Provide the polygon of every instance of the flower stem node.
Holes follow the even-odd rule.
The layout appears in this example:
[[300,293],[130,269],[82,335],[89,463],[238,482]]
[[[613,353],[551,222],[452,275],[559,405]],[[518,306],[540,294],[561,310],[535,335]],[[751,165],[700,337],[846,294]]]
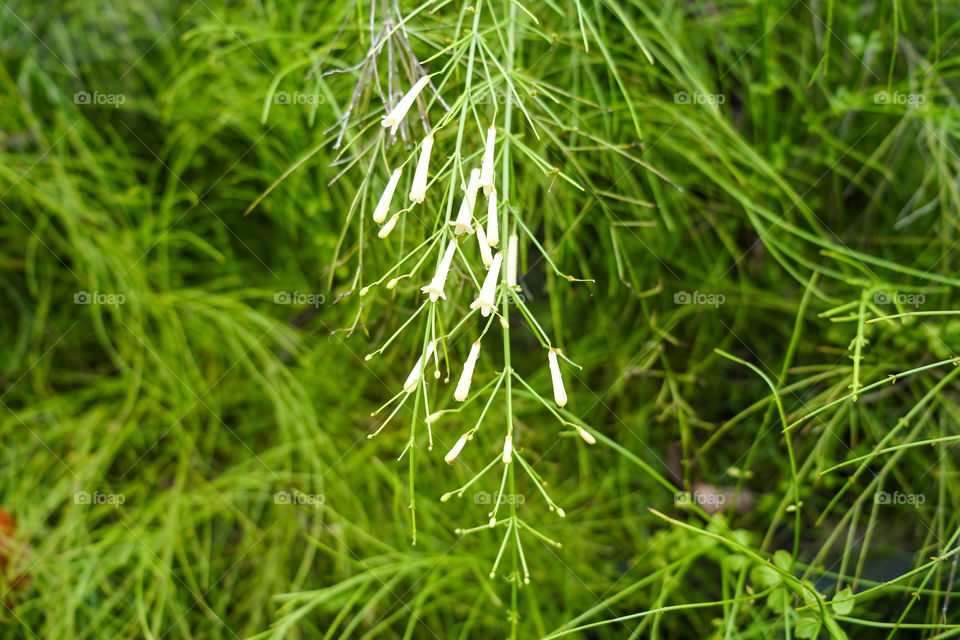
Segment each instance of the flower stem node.
[[508,435],[505,437],[502,457],[502,461],[504,465],[512,463],[513,440],[512,435]]

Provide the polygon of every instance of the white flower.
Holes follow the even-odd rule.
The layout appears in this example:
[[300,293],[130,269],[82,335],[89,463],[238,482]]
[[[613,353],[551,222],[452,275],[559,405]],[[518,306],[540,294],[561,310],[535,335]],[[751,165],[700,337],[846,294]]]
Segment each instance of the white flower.
[[417,203],[421,203],[424,201],[427,184],[429,159],[433,145],[433,136],[428,134],[424,139],[421,146],[421,151],[416,168],[412,185],[409,196],[410,200]]
[[511,234],[508,239],[507,254],[507,286],[512,287],[517,287],[517,273],[518,251],[518,236],[515,234]]
[[490,246],[495,248],[499,243],[499,235],[497,207],[498,207],[498,195],[495,188],[491,193],[487,194],[487,201],[488,205],[487,210],[487,227],[486,231],[487,241]]
[[480,341],[478,340],[472,344],[466,360],[464,364],[463,370],[455,390],[454,397],[456,401],[462,402],[466,400],[468,396],[476,362],[478,358],[480,350]]
[[395,134],[397,129],[419,94],[429,81],[429,76],[422,76],[414,85],[401,99],[396,105],[390,113],[382,117],[381,126],[390,128],[391,135]]
[[391,175],[374,211],[373,216],[373,220],[378,224],[382,224],[386,218],[393,196],[402,173],[402,168],[397,168]]
[[467,435],[462,435],[446,455],[445,458],[445,462],[449,464],[453,463],[460,454],[466,443],[467,439]]
[[399,219],[400,215],[399,213],[393,215],[387,223],[382,226],[377,235],[381,238],[386,238],[396,225]]
[[479,185],[483,187],[486,194],[488,195],[492,193],[494,189],[494,161],[495,149],[496,129],[492,124],[488,129],[486,135],[486,141],[483,160],[482,161]]
[[427,285],[421,288],[422,292],[429,294],[431,301],[435,301],[439,298],[447,299],[444,293],[444,287],[449,271],[457,244],[456,240],[452,239],[448,244],[446,250],[439,263],[432,281]]
[[588,444],[592,445],[596,443],[595,437],[591,434],[578,425],[574,425],[577,430],[580,437]]
[[455,226],[454,231],[455,235],[460,235],[465,232],[472,234],[474,233],[472,225],[472,216],[475,204],[477,192],[479,188],[478,184],[480,173],[479,169],[472,169],[469,182],[456,219],[455,221],[450,223]]
[[411,371],[405,381],[403,387],[405,392],[410,393],[414,391],[421,377],[422,371],[425,365],[429,363],[430,359],[433,355],[435,348],[435,344],[432,340],[427,346],[426,353],[419,358]]
[[512,462],[513,440],[511,435],[506,435],[504,443],[502,457],[502,462],[505,464],[509,464]]
[[497,283],[503,257],[502,252],[498,252],[494,258],[485,278],[478,297],[470,306],[471,310],[479,308],[483,317],[488,317],[495,308],[495,299]]
[[556,350],[551,349],[548,353],[548,362],[551,375],[555,402],[558,406],[563,407],[567,402],[567,397],[560,371],[558,361]]
[[482,261],[484,266],[489,267],[492,262],[493,256],[482,225],[478,222],[476,226],[476,232]]

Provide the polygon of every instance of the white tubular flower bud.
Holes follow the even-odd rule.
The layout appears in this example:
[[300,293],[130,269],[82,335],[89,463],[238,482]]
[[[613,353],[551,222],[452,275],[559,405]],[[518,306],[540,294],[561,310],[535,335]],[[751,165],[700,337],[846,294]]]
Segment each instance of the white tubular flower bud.
[[395,134],[397,129],[418,96],[423,89],[429,82],[429,76],[422,76],[414,85],[401,99],[391,111],[390,113],[382,117],[381,125],[384,127],[389,127],[391,135]]
[[433,355],[435,348],[435,343],[432,341],[427,344],[426,353],[419,358],[406,379],[403,386],[405,392],[410,393],[414,391],[421,377],[422,371],[425,365],[429,363],[430,359]]
[[454,399],[459,402],[464,402],[468,397],[475,366],[480,352],[480,341],[478,340],[472,344],[466,360],[454,394]]
[[511,435],[507,435],[505,438],[502,456],[502,460],[503,464],[509,464],[512,462],[513,440]]
[[402,173],[402,168],[397,168],[391,175],[378,203],[373,214],[373,220],[378,224],[382,224],[386,219],[392,199]]
[[577,430],[579,435],[587,444],[592,445],[596,443],[595,437],[591,434],[578,425],[574,425]]
[[515,234],[511,234],[508,239],[507,254],[507,286],[512,287],[517,287],[518,255],[518,236]]
[[482,225],[478,222],[476,226],[476,232],[482,261],[485,267],[489,267],[492,262],[493,258],[492,252]]
[[492,311],[497,307],[495,302],[497,283],[503,258],[502,252],[498,252],[494,258],[485,278],[478,297],[470,306],[471,310],[479,308],[483,317],[488,317]]
[[495,189],[487,195],[487,216],[488,214],[486,233],[488,244],[492,247],[499,245],[499,238],[498,215],[497,211],[498,205],[498,194]]
[[427,184],[429,159],[433,145],[433,136],[428,134],[424,139],[421,146],[421,150],[414,176],[413,182],[409,196],[410,200],[419,204],[424,201]]
[[378,233],[378,238],[386,238],[396,225],[399,219],[400,215],[399,213],[393,215],[387,223],[382,226]]
[[470,179],[456,219],[451,224],[455,226],[454,232],[457,236],[466,233],[473,234],[472,218],[477,194],[480,171],[474,168],[471,172]]
[[555,402],[559,407],[563,407],[567,402],[567,397],[560,371],[556,351],[551,349],[548,353],[548,364],[551,375]]
[[466,435],[462,435],[446,455],[444,459],[446,463],[451,464],[455,461],[463,449],[467,441]]
[[489,195],[494,191],[494,165],[495,149],[496,129],[492,124],[488,129],[486,135],[486,140],[480,175],[479,186],[483,187],[486,194]]
[[456,240],[451,240],[448,244],[446,250],[439,263],[433,279],[429,284],[421,288],[422,292],[429,294],[431,301],[435,301],[439,298],[446,299],[444,292],[444,288],[445,284],[457,245]]

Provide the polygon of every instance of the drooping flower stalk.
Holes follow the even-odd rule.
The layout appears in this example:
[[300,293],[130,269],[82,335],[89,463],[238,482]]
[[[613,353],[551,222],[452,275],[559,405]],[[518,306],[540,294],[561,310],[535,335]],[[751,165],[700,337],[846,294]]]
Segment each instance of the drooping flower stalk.
[[480,352],[480,341],[478,340],[472,344],[466,360],[454,394],[454,399],[460,402],[464,402],[468,397],[475,366]]
[[378,224],[382,224],[386,219],[392,199],[402,173],[402,168],[398,168],[393,171],[373,213],[373,220]]
[[428,134],[422,142],[420,154],[416,168],[409,196],[410,200],[419,204],[424,201],[427,184],[429,160],[433,145],[434,140],[432,134]]
[[390,128],[390,134],[394,135],[412,105],[420,93],[429,81],[429,76],[422,76],[414,85],[401,99],[390,112],[390,113],[382,117],[381,126]]
[[457,245],[456,239],[451,239],[439,263],[434,276],[430,283],[422,287],[421,292],[429,294],[430,301],[435,301],[439,298],[446,299],[444,292],[444,288],[445,284]]
[[502,252],[498,252],[494,258],[483,283],[478,297],[470,306],[471,309],[480,309],[482,317],[488,317],[496,308],[496,289],[500,270],[503,258]]
[[567,400],[567,396],[559,367],[556,350],[551,349],[548,353],[548,361],[549,369],[551,374],[553,389],[555,403],[560,407],[566,406]]

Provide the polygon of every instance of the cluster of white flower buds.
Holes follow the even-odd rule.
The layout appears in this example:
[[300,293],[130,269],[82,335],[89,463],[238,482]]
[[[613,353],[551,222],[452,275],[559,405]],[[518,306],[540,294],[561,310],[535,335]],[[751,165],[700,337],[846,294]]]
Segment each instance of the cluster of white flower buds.
[[[433,277],[421,290],[432,303],[446,299],[445,286],[459,245],[458,237],[465,234],[477,236],[481,261],[486,271],[478,295],[468,308],[479,311],[483,318],[498,313],[498,286],[501,270],[505,271],[505,288],[517,288],[519,242],[517,233],[509,233],[505,250],[493,253],[492,248],[500,245],[500,227],[498,217],[498,194],[494,178],[495,170],[497,129],[491,124],[486,131],[481,167],[470,170],[456,217],[450,224],[452,233],[441,246],[441,253]],[[426,196],[430,158],[434,144],[433,132],[429,132],[421,142],[414,176],[409,194],[410,202],[422,205]],[[373,218],[376,223],[382,225],[378,234],[381,238],[387,236],[396,225],[400,212],[388,218],[391,202],[402,174],[402,168],[397,168],[392,173],[374,211]],[[420,93],[429,82],[429,76],[422,76],[382,120],[382,125],[394,135]],[[455,401],[464,402],[468,399],[473,376],[480,353],[481,340],[472,343],[454,392]],[[547,360],[553,388],[554,401],[558,407],[565,407],[567,399],[558,359],[558,350],[548,347]],[[437,339],[431,339],[404,383],[404,391],[409,394],[415,391],[427,365],[436,352]],[[472,436],[472,430],[460,437],[444,458],[448,464],[454,462]],[[487,200],[486,226],[475,218],[476,201],[481,187]],[[512,428],[504,440],[502,463],[512,463],[514,449]],[[581,438],[592,445],[595,438],[581,427],[575,427]],[[501,325],[508,327],[506,319],[501,316]],[[397,282],[395,277],[387,287]]]

